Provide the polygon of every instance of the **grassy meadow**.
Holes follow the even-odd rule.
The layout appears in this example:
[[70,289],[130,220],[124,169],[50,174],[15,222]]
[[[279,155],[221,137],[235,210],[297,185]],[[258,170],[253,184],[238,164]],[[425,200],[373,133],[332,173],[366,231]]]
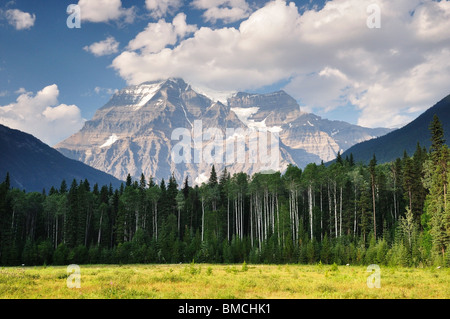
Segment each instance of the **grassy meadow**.
[[279,299],[318,298],[371,299],[375,298],[394,299],[450,299],[450,268],[398,268],[380,267],[380,288],[368,288],[367,279],[371,274],[366,267],[356,266],[316,265],[250,265],[244,264],[236,265],[198,264],[170,264],[168,265],[90,265],[80,266],[80,288],[68,288],[67,283],[70,274],[64,266],[32,267],[0,267],[0,298],[5,299],[13,298],[26,299],[75,299],[82,298],[113,299],[118,298],[135,299],[139,298],[164,299]]

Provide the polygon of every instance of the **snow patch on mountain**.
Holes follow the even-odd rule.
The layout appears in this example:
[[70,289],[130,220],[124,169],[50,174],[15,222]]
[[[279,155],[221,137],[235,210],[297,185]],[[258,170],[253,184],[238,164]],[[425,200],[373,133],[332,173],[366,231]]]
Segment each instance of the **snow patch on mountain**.
[[258,113],[259,107],[255,107],[243,108],[235,107],[230,109],[233,111],[238,117],[241,121],[245,123],[248,122],[248,118],[254,114]]
[[103,148],[108,147],[112,145],[119,139],[117,135],[116,134],[112,134],[107,140],[105,143],[100,146],[100,148]]
[[227,105],[227,101],[229,97],[234,96],[232,95],[237,93],[233,91],[219,91],[210,89],[206,87],[193,86],[191,85],[192,90],[193,90],[198,93],[205,96],[214,102],[220,102],[225,105]]
[[192,123],[188,117],[186,110],[183,104],[181,102],[180,105],[184,113],[186,119],[189,123],[191,126],[191,128],[193,128],[193,124]]
[[161,81],[161,83],[157,83],[148,85],[141,85],[140,88],[134,93],[137,94],[142,95],[142,97],[139,102],[135,105],[134,110],[138,110],[141,108],[151,100],[155,95],[161,87],[162,83]]
[[259,107],[240,108],[241,107],[233,107],[229,109],[234,112],[241,122],[243,122],[248,128],[256,130],[273,132],[281,132],[282,130],[281,126],[277,126],[267,127],[266,122],[265,124],[266,119],[263,119],[265,120],[259,122],[255,122],[253,119],[249,119],[252,115],[257,113],[259,109]]

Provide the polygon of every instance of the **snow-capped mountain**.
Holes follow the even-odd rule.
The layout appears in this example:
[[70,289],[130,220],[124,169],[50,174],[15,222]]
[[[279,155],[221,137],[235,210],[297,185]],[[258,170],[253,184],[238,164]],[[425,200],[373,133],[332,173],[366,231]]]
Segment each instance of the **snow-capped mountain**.
[[[140,85],[127,87],[114,94],[108,103],[98,110],[92,120],[86,122],[82,130],[56,145],[57,149],[65,155],[113,175],[120,179],[124,180],[129,172],[136,180],[143,172],[146,177],[152,177],[156,180],[166,179],[173,173],[180,183],[188,175],[191,182],[200,183],[208,178],[212,163],[202,157],[200,161],[196,160],[196,149],[200,146],[203,153],[220,160],[213,162],[218,172],[226,166],[230,173],[243,171],[250,174],[269,169],[263,156],[256,160],[251,135],[259,142],[268,140],[269,150],[275,149],[279,160],[276,167],[269,168],[283,170],[290,162],[302,167],[309,163],[330,160],[356,143],[389,133],[389,129],[369,129],[338,121],[325,120],[315,115],[302,112],[297,102],[283,91],[265,94],[236,93],[229,96],[225,105],[222,93],[221,99],[207,97],[208,93],[199,93],[181,79],[172,78],[163,81],[147,82]],[[185,154],[185,150],[179,152],[181,142],[191,150],[189,160],[177,161],[173,154]],[[244,142],[245,160],[240,160],[237,155],[239,151],[237,142],[240,137]],[[234,151],[232,160],[226,160],[230,151]],[[258,144],[257,152],[260,152],[262,144]],[[226,144],[231,140],[236,143]]]

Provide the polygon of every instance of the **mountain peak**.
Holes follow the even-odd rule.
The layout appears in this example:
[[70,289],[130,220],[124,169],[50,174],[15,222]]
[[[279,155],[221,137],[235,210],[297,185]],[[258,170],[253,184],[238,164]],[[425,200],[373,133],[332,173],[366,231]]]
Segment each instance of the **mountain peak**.
[[[308,163],[335,158],[338,151],[345,150],[357,142],[386,133],[386,131],[376,133],[371,130],[349,124],[335,123],[310,116],[306,118],[295,99],[282,90],[266,94],[254,93],[216,91],[209,88],[202,88],[186,83],[182,78],[168,78],[162,80],[145,82],[139,85],[129,86],[121,90],[102,108],[97,111],[93,119],[87,122],[82,130],[56,146],[63,154],[109,173],[121,179],[125,179],[128,173],[134,178],[139,178],[141,173],[159,180],[166,178],[173,173],[178,180],[182,180],[188,175],[193,182],[198,176],[208,175],[211,163],[177,163],[172,158],[172,151],[179,141],[175,129],[181,129],[186,135],[200,125],[202,134],[207,133],[209,129],[219,129],[225,135],[227,130],[242,129],[241,133],[236,132],[232,137],[242,136],[250,132],[271,132],[279,133],[279,150],[281,171],[289,162],[303,168]],[[241,171],[251,174],[264,167],[262,162],[225,163],[223,158],[215,167],[219,170],[226,166],[230,173]],[[205,149],[211,148],[211,141],[206,138],[202,144]],[[249,144],[244,147],[250,149]]]
[[171,77],[167,78],[150,81],[146,81],[139,84],[137,86],[160,84],[173,83],[174,83],[183,85],[187,83],[181,78],[174,77]]
[[182,89],[185,89],[188,85],[182,78],[170,77],[169,78],[155,81],[150,81],[139,84],[142,85],[156,85],[158,84],[162,86],[160,87],[178,87]]

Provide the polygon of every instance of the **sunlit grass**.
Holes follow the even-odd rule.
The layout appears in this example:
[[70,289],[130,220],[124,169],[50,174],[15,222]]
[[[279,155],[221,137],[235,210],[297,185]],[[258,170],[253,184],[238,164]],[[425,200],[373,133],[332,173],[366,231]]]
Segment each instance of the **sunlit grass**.
[[118,298],[135,299],[140,298],[163,299],[256,299],[329,298],[360,299],[387,298],[446,299],[450,298],[450,268],[401,268],[381,267],[381,288],[368,288],[367,281],[368,273],[366,267],[354,266],[306,265],[224,265],[200,264],[173,264],[169,265],[81,265],[81,288],[67,288],[67,267],[0,267],[0,298],[40,299],[87,298],[113,299]]

